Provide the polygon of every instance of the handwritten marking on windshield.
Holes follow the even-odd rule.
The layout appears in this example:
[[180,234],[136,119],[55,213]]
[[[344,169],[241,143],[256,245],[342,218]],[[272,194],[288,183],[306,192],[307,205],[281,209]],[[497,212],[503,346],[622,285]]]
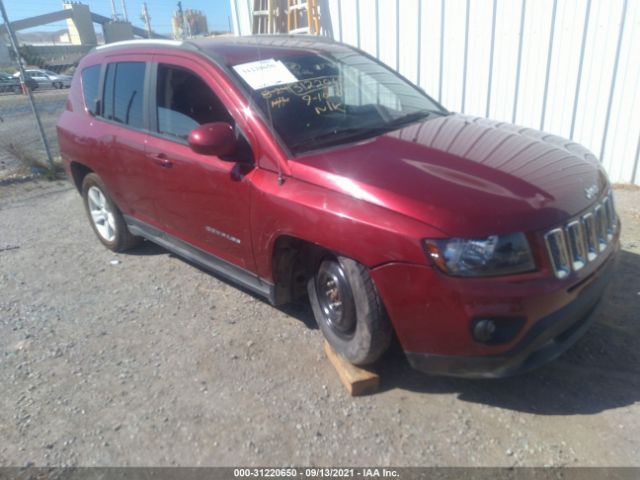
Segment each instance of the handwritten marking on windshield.
[[261,96],[266,99],[270,98],[274,95],[276,95],[284,93],[291,93],[290,89],[286,86],[282,87],[277,87],[270,89],[266,89],[262,91],[261,92]]
[[312,102],[322,102],[328,98],[328,92],[324,91],[325,92],[318,92],[312,95],[306,94],[308,95],[303,95],[302,98],[306,103],[307,106],[310,106]]
[[279,96],[271,101],[271,107],[274,108],[279,108],[283,106],[289,102],[290,100],[291,99],[283,96]]
[[298,95],[304,95],[316,91],[325,89],[329,87],[339,87],[338,77],[333,76],[321,77],[314,79],[302,80],[290,85],[291,90]]
[[321,115],[328,112],[332,112],[337,111],[343,113],[345,113],[344,105],[340,102],[335,103],[329,100],[326,101],[326,106],[315,106],[314,110],[317,115]]
[[302,80],[287,85],[275,86],[261,90],[260,94],[263,98],[268,99],[275,95],[286,94],[286,93],[301,96],[313,93],[312,92],[325,90],[331,88],[338,93],[342,90],[338,79],[335,75],[315,78]]
[[274,86],[261,90],[260,94],[265,101],[267,101],[271,108],[281,108],[289,104],[291,99],[299,98],[303,101],[306,107],[313,111],[316,115],[321,116],[328,113],[335,112],[347,113],[344,104],[340,101],[342,89],[337,76],[332,75],[302,80],[295,83],[284,85]]

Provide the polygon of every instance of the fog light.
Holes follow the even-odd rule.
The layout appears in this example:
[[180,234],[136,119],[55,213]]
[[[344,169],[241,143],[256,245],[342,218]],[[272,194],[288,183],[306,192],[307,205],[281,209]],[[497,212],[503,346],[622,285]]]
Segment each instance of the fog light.
[[490,343],[496,330],[496,325],[493,319],[478,319],[475,323],[472,330],[473,336],[476,341],[483,343]]
[[495,317],[491,318],[477,318],[472,321],[470,325],[470,333],[474,340],[480,343],[491,345],[496,345],[506,343],[511,341],[518,335],[525,323],[526,317]]

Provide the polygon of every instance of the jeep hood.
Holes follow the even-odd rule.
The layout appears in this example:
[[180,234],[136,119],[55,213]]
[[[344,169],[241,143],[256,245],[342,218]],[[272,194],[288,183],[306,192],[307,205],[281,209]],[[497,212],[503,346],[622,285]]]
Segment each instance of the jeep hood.
[[585,209],[604,193],[608,185],[607,177],[594,155],[577,143],[532,129],[456,114],[426,120],[371,139],[311,153],[290,161],[292,175],[297,178],[380,206],[425,223],[451,236],[476,236],[545,229],[563,222]]

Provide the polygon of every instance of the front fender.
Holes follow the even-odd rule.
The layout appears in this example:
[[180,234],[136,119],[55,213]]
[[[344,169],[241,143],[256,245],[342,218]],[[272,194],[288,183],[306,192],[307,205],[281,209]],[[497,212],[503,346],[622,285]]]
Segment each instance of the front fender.
[[413,219],[353,197],[292,178],[287,178],[283,184],[278,184],[277,174],[263,170],[257,170],[252,177],[255,186],[251,217],[254,251],[258,273],[263,278],[272,279],[272,253],[276,240],[284,235],[301,239],[354,259],[370,268],[386,263],[397,261],[425,265],[427,260],[421,246],[421,238],[443,235],[442,233]]

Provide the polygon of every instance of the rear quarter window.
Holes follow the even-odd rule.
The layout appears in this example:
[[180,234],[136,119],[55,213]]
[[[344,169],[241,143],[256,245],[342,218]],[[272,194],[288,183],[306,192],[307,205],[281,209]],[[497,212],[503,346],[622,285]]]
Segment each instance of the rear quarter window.
[[96,65],[94,66],[88,67],[83,70],[81,75],[83,95],[87,111],[93,115],[98,115],[97,106],[97,102],[99,98],[100,65]]

